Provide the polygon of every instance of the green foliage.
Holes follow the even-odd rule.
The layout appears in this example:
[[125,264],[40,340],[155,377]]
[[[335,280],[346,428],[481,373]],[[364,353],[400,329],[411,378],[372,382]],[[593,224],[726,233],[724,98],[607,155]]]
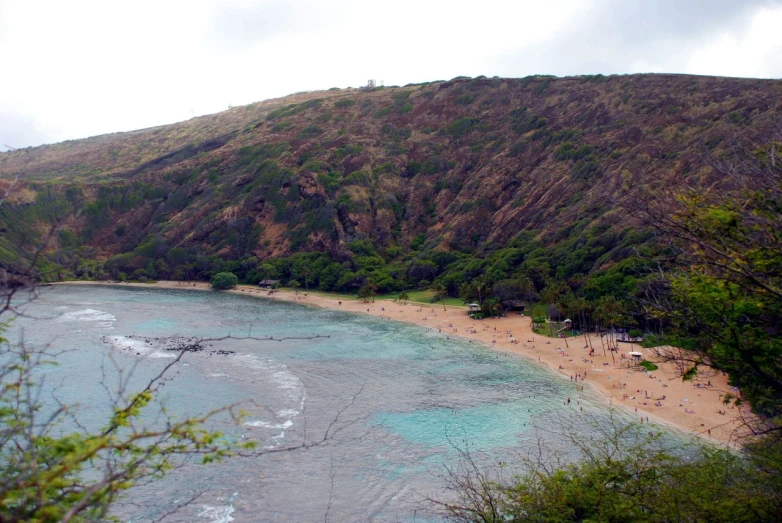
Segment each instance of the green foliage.
[[417,236],[413,240],[410,245],[410,248],[415,251],[415,250],[419,250],[423,245],[425,240],[425,235],[426,234],[422,233]]
[[[749,457],[727,451],[689,445],[682,449],[681,444],[669,445],[661,436],[635,425],[620,425],[614,420],[606,427],[600,427],[600,437],[585,438],[583,434],[571,433],[568,438],[581,455],[580,461],[541,460],[540,456],[554,456],[544,440],[539,442],[540,454],[535,458],[523,458],[525,473],[508,480],[493,480],[491,476],[477,467],[469,454],[462,452],[464,464],[450,475],[451,486],[460,494],[456,501],[447,501],[440,504],[449,520],[467,522],[527,521],[532,522],[634,522],[661,523],[669,521],[770,522],[779,520],[782,510],[778,497],[779,479],[776,475],[779,447],[764,447],[763,451],[751,451]],[[760,456],[773,467],[757,468],[753,461]]]
[[278,133],[286,130],[292,127],[293,125],[291,122],[283,121],[279,122],[275,122],[271,127],[271,131],[274,133]]
[[132,394],[120,393],[114,401],[105,425],[98,429],[69,432],[63,428],[76,412],[66,406],[40,417],[43,406],[36,401],[41,392],[40,378],[47,365],[54,364],[53,356],[0,338],[0,374],[3,386],[0,390],[0,432],[3,442],[0,452],[0,520],[48,522],[71,521],[102,521],[108,518],[110,506],[121,494],[135,485],[161,477],[187,459],[197,457],[204,463],[221,459],[239,448],[252,449],[252,441],[236,447],[220,434],[204,429],[204,423],[219,411],[182,420],[169,419],[163,424],[153,424],[143,415],[154,400],[161,383],[161,376],[144,389]]
[[211,280],[211,285],[213,289],[218,290],[226,290],[234,288],[238,284],[238,280],[237,276],[230,272],[221,272],[214,275]]
[[550,84],[550,80],[548,79],[544,79],[544,80],[536,85],[533,89],[533,93],[536,95],[540,95],[542,94],[549,88]]
[[281,142],[277,143],[265,143],[254,145],[250,145],[242,147],[237,150],[237,155],[239,158],[236,164],[238,166],[253,165],[258,166],[265,160],[278,158],[284,153],[290,150],[290,144],[286,142]]
[[396,127],[391,124],[386,124],[381,127],[381,134],[383,135],[388,139],[394,142],[400,142],[407,139],[411,136],[412,132],[409,128]]
[[307,139],[312,138],[318,136],[324,132],[322,128],[315,125],[311,125],[305,127],[298,132],[297,137],[301,139]]
[[398,104],[403,104],[409,97],[412,93],[412,91],[406,90],[407,91],[402,91],[396,92],[390,97]]
[[528,146],[526,142],[520,140],[511,145],[509,149],[509,155],[514,157],[519,156],[527,151]]
[[[686,340],[703,359],[702,363],[729,373],[731,384],[740,388],[744,399],[748,400],[755,412],[773,419],[782,415],[782,341],[779,335],[779,326],[782,319],[782,280],[777,269],[782,263],[782,247],[775,233],[782,223],[779,211],[782,200],[782,177],[775,170],[770,173],[763,171],[762,190],[740,190],[740,199],[724,197],[720,202],[706,202],[702,196],[693,194],[680,198],[681,208],[662,225],[676,233],[684,245],[686,263],[668,279],[674,302],[672,307],[663,311],[676,328],[673,335]],[[753,177],[744,184],[757,183]]]
[[390,105],[389,105],[375,112],[374,115],[375,118],[382,118],[386,116],[391,113],[394,109],[394,106]]
[[594,151],[594,147],[590,145],[584,145],[578,148],[568,141],[558,146],[554,153],[555,158],[560,161],[571,160],[580,160],[588,156]]
[[447,134],[455,138],[459,138],[465,136],[471,129],[477,125],[479,120],[473,117],[462,117],[455,120],[448,125],[446,129]]
[[371,299],[374,303],[374,295],[375,297],[377,287],[375,283],[371,278],[366,278],[363,284],[360,288],[358,292],[358,297],[366,303]]
[[649,371],[654,371],[658,370],[659,367],[654,363],[646,360],[644,360],[639,363],[639,365]]
[[466,106],[472,104],[476,98],[472,95],[468,94],[465,94],[460,96],[455,99],[455,103],[457,104]]
[[345,98],[347,99],[342,99],[338,100],[334,103],[334,107],[337,108],[341,109],[345,108],[350,107],[356,104],[355,100]]
[[539,117],[530,111],[526,106],[510,111],[511,121],[511,129],[520,134],[524,134],[530,131],[534,131],[543,127],[547,124],[547,119]]

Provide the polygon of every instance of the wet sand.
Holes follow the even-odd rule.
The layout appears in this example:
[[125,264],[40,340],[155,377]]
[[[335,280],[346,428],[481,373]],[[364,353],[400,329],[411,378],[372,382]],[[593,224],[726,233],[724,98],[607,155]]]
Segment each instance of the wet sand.
[[[348,299],[304,292],[281,291],[269,296],[268,291],[250,286],[240,286],[229,292],[355,312],[436,329],[447,336],[451,335],[481,342],[499,351],[514,354],[546,366],[562,375],[572,383],[575,398],[582,388],[591,386],[603,393],[610,404],[622,406],[634,412],[639,420],[665,424],[715,442],[735,443],[742,434],[742,419],[750,413],[722,403],[726,393],[734,394],[724,374],[702,371],[691,381],[682,381],[680,369],[673,363],[661,362],[654,349],[644,349],[633,343],[618,343],[618,351],[608,351],[608,338],[593,334],[587,339],[583,336],[564,339],[533,334],[530,318],[513,312],[504,318],[472,320],[464,307],[438,306],[409,302],[405,304],[389,300],[366,303],[354,298]],[[152,284],[118,284],[138,287],[212,291],[208,283],[160,281]],[[646,360],[657,363],[659,370],[649,372],[632,365],[624,355],[631,351],[641,352]],[[108,282],[65,282],[71,284],[108,284]],[[590,344],[595,352],[590,356]]]

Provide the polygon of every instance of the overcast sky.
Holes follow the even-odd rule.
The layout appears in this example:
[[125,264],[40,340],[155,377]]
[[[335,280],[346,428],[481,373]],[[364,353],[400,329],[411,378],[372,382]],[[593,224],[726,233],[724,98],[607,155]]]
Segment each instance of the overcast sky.
[[363,85],[370,77],[392,85],[478,75],[512,77],[540,74],[566,75],[659,72],[771,78],[782,78],[782,0],[469,0],[396,0],[392,2],[335,0],[153,0],[51,0],[0,0],[0,151],[6,146],[22,147],[170,123],[244,104],[301,91]]

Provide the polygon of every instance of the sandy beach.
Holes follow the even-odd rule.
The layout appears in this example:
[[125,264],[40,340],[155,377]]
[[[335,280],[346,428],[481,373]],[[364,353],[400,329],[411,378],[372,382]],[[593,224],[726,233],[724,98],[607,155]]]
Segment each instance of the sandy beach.
[[[607,349],[607,339],[593,334],[588,341],[584,336],[562,339],[533,334],[530,318],[514,313],[502,318],[475,320],[468,317],[466,308],[424,304],[409,302],[405,304],[389,300],[377,300],[373,303],[309,293],[282,291],[269,295],[268,291],[250,286],[240,286],[230,292],[372,315],[377,317],[410,323],[437,330],[447,336],[457,336],[483,343],[496,350],[516,355],[545,366],[561,374],[572,383],[575,398],[583,387],[593,387],[604,394],[608,403],[630,409],[640,421],[665,424],[715,442],[734,444],[742,432],[742,416],[747,417],[749,412],[722,403],[726,393],[735,394],[723,374],[703,371],[693,380],[684,382],[675,364],[659,362],[654,351],[631,343],[619,343],[615,353]],[[160,281],[152,284],[118,284],[130,286],[211,291],[208,283]],[[646,360],[657,362],[659,369],[650,373],[633,366],[624,355],[631,351],[641,352]],[[106,282],[79,282],[64,284],[110,284]],[[590,344],[594,351],[590,356]]]

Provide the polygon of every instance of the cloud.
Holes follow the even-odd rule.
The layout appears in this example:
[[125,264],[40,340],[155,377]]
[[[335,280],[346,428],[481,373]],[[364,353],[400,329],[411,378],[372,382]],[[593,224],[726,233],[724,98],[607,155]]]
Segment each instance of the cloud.
[[131,3],[79,0],[52,3],[43,9],[28,0],[0,0],[0,52],[4,82],[0,87],[0,108],[6,133],[16,146],[158,125],[298,91],[363,84],[370,77],[393,85],[477,75],[518,77],[536,73],[566,75],[600,73],[669,72],[740,76],[782,77],[782,0],[480,0],[397,0],[392,3],[346,0],[141,0]]
[[29,146],[39,145],[50,141],[52,137],[51,133],[44,129],[34,117],[28,114],[21,114],[13,112],[0,112],[0,151],[4,151],[10,148],[21,148]]
[[[504,73],[523,64],[527,70],[527,74],[544,73],[563,75],[603,73],[616,74],[639,72],[657,72],[690,73],[690,56],[710,46],[713,40],[727,35],[738,40],[751,37],[751,26],[759,13],[768,8],[782,8],[782,0],[693,0],[684,2],[677,0],[612,0],[605,2],[597,2],[573,18],[562,34],[552,36],[545,42],[531,46],[523,45],[499,58],[496,65]],[[741,74],[723,68],[708,73],[729,76]],[[779,42],[779,37],[768,36]]]
[[614,39],[631,48],[642,47],[664,40],[696,40],[706,34],[731,29],[740,31],[745,29],[753,14],[759,9],[768,5],[782,5],[782,1],[774,0],[687,0],[656,0],[652,2],[645,0],[615,0],[603,4],[603,8],[593,11],[591,24],[594,28],[593,35],[609,35]]
[[224,46],[241,49],[253,47],[283,35],[287,37],[326,30],[335,30],[334,24],[344,16],[347,7],[345,3],[331,3],[314,1],[266,0],[255,2],[234,0],[213,5],[210,10],[209,21],[209,36],[212,42]]

